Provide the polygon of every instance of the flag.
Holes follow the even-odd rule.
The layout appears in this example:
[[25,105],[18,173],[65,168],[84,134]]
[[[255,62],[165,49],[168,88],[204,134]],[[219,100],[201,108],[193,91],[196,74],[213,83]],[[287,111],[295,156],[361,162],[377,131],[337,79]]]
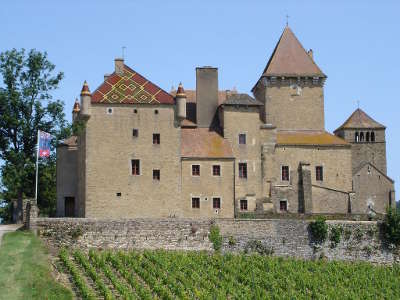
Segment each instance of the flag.
[[41,131],[39,131],[39,157],[49,157],[50,155],[50,147],[51,135],[48,133]]

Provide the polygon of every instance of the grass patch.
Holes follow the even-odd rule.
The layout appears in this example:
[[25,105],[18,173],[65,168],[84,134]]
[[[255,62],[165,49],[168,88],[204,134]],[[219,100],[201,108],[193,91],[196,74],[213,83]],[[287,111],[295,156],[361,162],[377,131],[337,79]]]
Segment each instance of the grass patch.
[[40,240],[30,232],[24,231],[19,231],[15,232],[4,234],[0,248],[0,299],[72,299],[72,292],[54,280],[51,274],[50,267],[50,263],[47,256],[46,250]]

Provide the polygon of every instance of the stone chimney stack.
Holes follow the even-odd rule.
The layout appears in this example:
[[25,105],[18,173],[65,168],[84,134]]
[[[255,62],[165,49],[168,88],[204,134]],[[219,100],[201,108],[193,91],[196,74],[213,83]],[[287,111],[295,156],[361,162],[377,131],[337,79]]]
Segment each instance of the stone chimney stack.
[[104,81],[106,81],[110,76],[110,74],[106,73],[108,74],[104,74]]
[[196,67],[196,111],[197,127],[210,128],[218,107],[218,69],[213,67],[206,66],[204,67]]
[[124,59],[122,58],[116,58],[115,61],[115,73],[119,75],[123,75],[124,71]]
[[308,52],[307,52],[311,59],[313,60],[313,50],[311,49],[310,48]]

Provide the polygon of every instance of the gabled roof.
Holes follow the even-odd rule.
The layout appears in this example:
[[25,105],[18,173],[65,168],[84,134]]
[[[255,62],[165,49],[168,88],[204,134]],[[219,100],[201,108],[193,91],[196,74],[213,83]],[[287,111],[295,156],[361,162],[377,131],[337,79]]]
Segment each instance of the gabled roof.
[[377,122],[362,110],[359,108],[352,113],[352,114],[340,127],[335,130],[335,132],[342,129],[368,129],[366,128],[375,129],[385,129],[385,126]]
[[263,72],[262,76],[275,76],[296,77],[300,76],[315,77],[327,77],[325,75],[306,51],[303,47],[290,28],[286,26],[270,58]]
[[171,95],[124,64],[123,74],[121,75],[114,72],[92,93],[92,103],[141,104],[139,103],[150,104],[174,104],[174,97]]
[[207,128],[195,128],[193,129],[181,129],[181,136],[182,140],[181,145],[181,154],[183,158],[233,158],[232,149],[230,143],[215,131],[211,131]]
[[235,105],[255,106],[262,106],[263,104],[250,96],[248,94],[242,93],[236,93],[228,96],[226,101],[222,104],[225,105],[232,105],[237,106]]
[[344,140],[340,138],[325,131],[309,131],[303,130],[299,131],[292,130],[288,131],[277,131],[277,140],[276,145],[288,145],[311,146],[350,146],[350,144]]
[[357,168],[353,175],[354,176],[356,175],[362,170],[366,167],[369,166],[373,167],[376,171],[387,179],[391,182],[394,183],[394,180],[392,179],[380,170],[373,164],[369,162],[364,162]]

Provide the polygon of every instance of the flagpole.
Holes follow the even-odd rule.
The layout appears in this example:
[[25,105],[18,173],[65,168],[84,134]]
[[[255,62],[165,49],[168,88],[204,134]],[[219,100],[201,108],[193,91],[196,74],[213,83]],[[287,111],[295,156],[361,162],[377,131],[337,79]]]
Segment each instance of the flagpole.
[[39,133],[40,131],[38,129],[37,134],[37,143],[36,160],[36,171],[35,188],[35,203],[37,206],[38,189],[38,168],[39,150],[39,140],[40,138]]

